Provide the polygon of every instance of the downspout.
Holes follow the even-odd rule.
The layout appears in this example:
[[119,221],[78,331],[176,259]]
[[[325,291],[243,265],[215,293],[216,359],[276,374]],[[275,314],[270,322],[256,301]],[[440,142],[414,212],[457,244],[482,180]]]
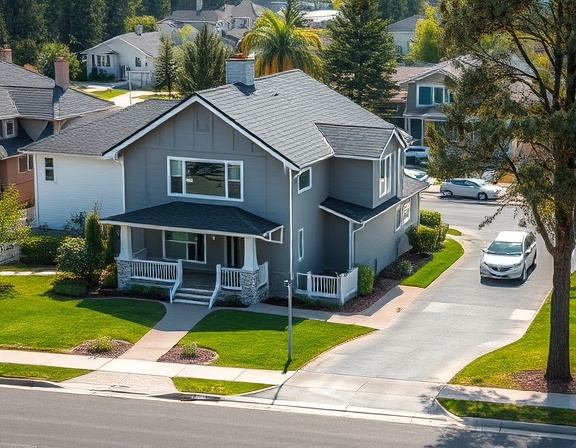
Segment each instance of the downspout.
[[293,198],[292,175],[292,170],[288,167],[289,201],[289,224],[290,228],[289,249],[289,265],[290,263],[289,272],[289,277],[290,285],[293,286],[294,275],[293,270]]
[[122,190],[122,213],[126,213],[126,203],[125,184],[125,166],[123,162],[123,156],[118,157],[118,153],[116,153],[113,158],[113,160],[121,165]]
[[[366,223],[362,222],[360,227],[350,232],[350,263],[349,269],[353,268],[355,264],[355,235],[358,231],[363,229]],[[352,229],[354,225],[354,224],[351,220],[350,223],[350,229]]]

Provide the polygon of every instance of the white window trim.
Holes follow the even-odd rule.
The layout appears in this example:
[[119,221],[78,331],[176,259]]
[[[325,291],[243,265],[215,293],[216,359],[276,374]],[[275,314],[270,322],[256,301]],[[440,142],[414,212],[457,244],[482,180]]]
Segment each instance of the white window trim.
[[[207,241],[206,234],[197,233],[195,234],[202,236],[204,240],[204,261],[200,261],[187,259],[182,259],[189,263],[203,264],[207,264]],[[166,236],[165,234],[167,230],[162,230],[162,243],[163,259],[168,260],[177,261],[177,259],[171,258],[166,257]],[[188,232],[180,230],[177,232],[190,233],[194,233],[196,232]],[[182,244],[186,244],[184,241]]]
[[402,206],[402,224],[404,225],[410,221],[411,217],[411,200],[407,200]]
[[[378,172],[379,178],[379,196],[380,198],[391,192],[392,186],[392,154],[389,154],[379,160]],[[383,179],[382,172],[382,167],[383,163],[387,171],[386,175]]]
[[395,219],[395,231],[399,231],[403,226],[402,217],[402,205],[401,205],[396,208]]
[[298,247],[297,245],[298,257],[298,261],[299,261],[303,260],[305,251],[304,248],[304,228],[302,228],[298,230],[298,237],[297,241]]
[[[208,159],[200,159],[180,157],[167,157],[167,196],[182,197],[213,200],[225,201],[244,202],[244,180],[243,176],[244,172],[243,167],[243,161],[220,160]],[[171,192],[171,184],[170,161],[173,160],[177,160],[183,162],[219,163],[225,165],[225,196],[202,195],[196,194],[189,194],[185,193],[185,170],[182,166],[182,193],[175,193]],[[228,198],[228,164],[239,165],[240,167],[240,198]]]
[[[301,171],[298,176],[298,194],[302,193],[312,188],[312,171],[311,167],[310,167]],[[309,176],[310,182],[309,180],[309,185],[303,188],[300,187],[300,179],[303,173],[306,173],[304,172],[309,172]]]
[[[56,182],[56,167],[55,158],[53,157],[44,157],[44,165],[43,163],[44,174],[43,178],[44,182]],[[54,179],[50,180],[46,178],[46,174],[47,170],[52,170],[53,178]],[[46,164],[46,160],[50,158],[53,162],[53,166],[51,167],[47,167]]]
[[[438,106],[444,104],[450,104],[449,97],[450,91],[442,84],[436,84],[430,83],[428,84],[418,84],[416,90],[416,103],[417,107],[425,107]],[[420,88],[423,87],[432,88],[432,104],[421,104],[420,99]],[[434,101],[434,89],[441,88],[443,89],[442,102],[438,103]]]

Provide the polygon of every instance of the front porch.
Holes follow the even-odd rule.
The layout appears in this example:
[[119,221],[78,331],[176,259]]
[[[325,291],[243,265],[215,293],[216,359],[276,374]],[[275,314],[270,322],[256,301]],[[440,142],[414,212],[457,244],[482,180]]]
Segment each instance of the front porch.
[[[267,297],[269,288],[268,261],[259,263],[257,246],[280,242],[283,227],[235,207],[185,203],[171,203],[103,219],[100,223],[120,226],[120,253],[117,259],[119,289],[127,290],[135,283],[164,288],[171,301],[202,304],[212,307],[216,300],[236,296],[246,305],[262,301]],[[279,232],[280,236],[278,242],[273,239]]]

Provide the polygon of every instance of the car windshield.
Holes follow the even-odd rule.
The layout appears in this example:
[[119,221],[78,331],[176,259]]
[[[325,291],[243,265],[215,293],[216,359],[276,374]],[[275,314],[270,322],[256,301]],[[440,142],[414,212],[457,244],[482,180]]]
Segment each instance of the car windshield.
[[491,254],[510,255],[522,255],[522,242],[513,242],[495,241],[487,248],[487,253]]

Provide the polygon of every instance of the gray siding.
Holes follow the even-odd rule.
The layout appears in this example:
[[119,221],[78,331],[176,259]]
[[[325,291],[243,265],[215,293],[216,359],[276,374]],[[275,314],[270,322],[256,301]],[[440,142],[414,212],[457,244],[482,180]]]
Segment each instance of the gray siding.
[[[288,190],[288,174],[281,163],[235,130],[229,125],[198,104],[193,104],[126,149],[123,154],[125,170],[126,200],[126,212],[176,201],[236,206],[285,226],[285,235],[284,239],[286,243],[289,223]],[[168,195],[168,157],[177,157],[214,160],[241,161],[243,165],[243,201],[191,198]],[[288,244],[275,244],[262,241],[257,244],[259,264],[269,260],[271,271],[289,272]],[[207,238],[208,257],[207,268],[224,261],[224,242]]]
[[371,208],[373,204],[374,187],[377,186],[377,181],[374,177],[376,161],[367,160],[360,160],[340,158],[333,158],[329,160],[330,170],[330,174],[329,195],[337,199]]
[[325,229],[324,242],[324,251],[325,265],[326,269],[337,271],[345,271],[349,269],[349,222],[339,217],[333,215],[326,212],[324,218]]

